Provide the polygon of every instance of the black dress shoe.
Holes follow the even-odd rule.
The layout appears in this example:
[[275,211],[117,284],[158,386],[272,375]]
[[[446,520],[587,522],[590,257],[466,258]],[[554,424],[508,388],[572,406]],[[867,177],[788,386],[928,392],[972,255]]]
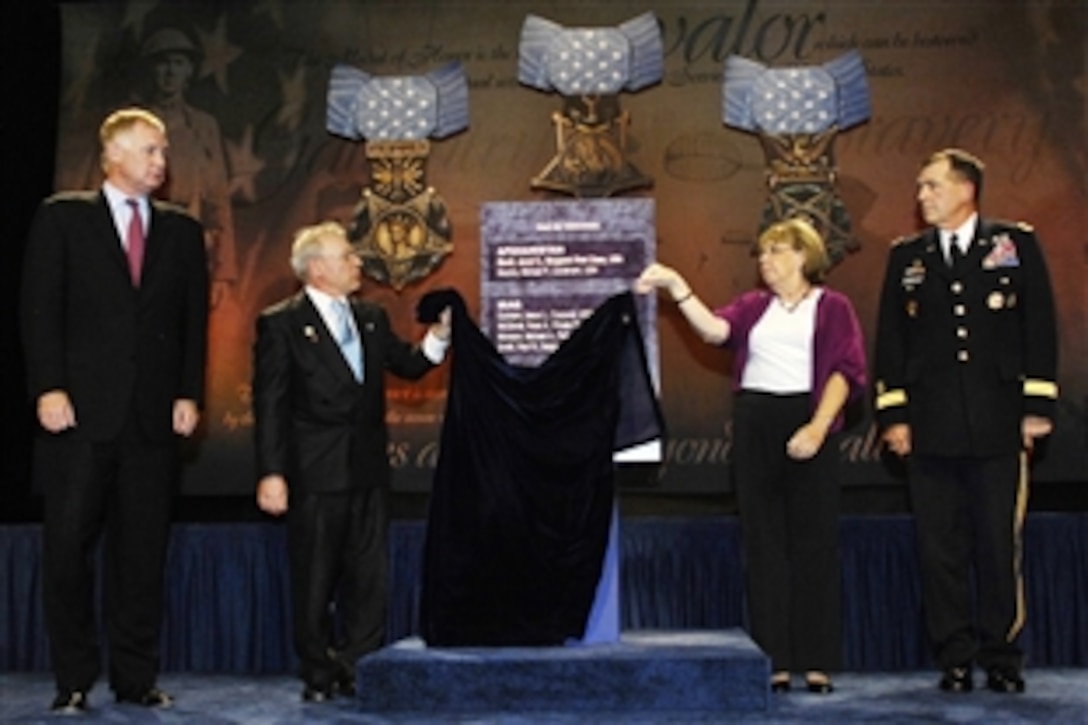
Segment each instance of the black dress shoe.
[[1025,682],[1023,678],[1017,670],[1010,668],[990,668],[987,674],[987,686],[990,690],[1001,693],[1021,693],[1025,691]]
[[791,687],[791,683],[789,679],[780,679],[778,680],[772,679],[770,683],[770,688],[772,693],[781,694],[790,692]]
[[309,703],[322,703],[330,701],[334,698],[334,686],[322,686],[307,684],[302,693],[302,701]]
[[163,709],[171,707],[174,701],[172,696],[156,687],[152,687],[143,691],[128,692],[118,693],[115,700],[119,703],[132,704],[148,708],[156,708]]
[[963,693],[970,692],[973,688],[973,681],[970,666],[948,667],[943,672],[939,684],[941,690],[947,692]]
[[58,692],[51,705],[50,710],[55,713],[67,715],[73,715],[85,713],[89,706],[86,692],[77,690]]
[[355,679],[353,675],[349,674],[345,674],[336,680],[335,687],[336,694],[351,698],[355,697],[356,693]]

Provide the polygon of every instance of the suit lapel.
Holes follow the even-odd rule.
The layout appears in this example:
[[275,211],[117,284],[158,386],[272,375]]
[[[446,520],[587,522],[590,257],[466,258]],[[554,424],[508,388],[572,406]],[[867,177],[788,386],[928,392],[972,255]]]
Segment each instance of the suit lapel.
[[993,235],[989,224],[980,218],[976,227],[975,235],[970,249],[965,259],[964,271],[965,275],[977,273],[983,270],[982,262],[991,251],[991,240]]
[[952,277],[952,271],[948,265],[943,251],[941,247],[939,235],[936,228],[930,228],[926,235],[923,247],[924,259],[924,263],[927,269],[936,271],[941,277],[947,279]]
[[364,382],[378,379],[373,376],[379,376],[384,373],[380,366],[381,357],[378,353],[375,333],[376,327],[371,315],[366,307],[352,300],[350,305],[360,338],[362,359],[363,357]]
[[[975,236],[962,263],[958,276],[962,278],[972,275],[982,270],[982,261],[990,251],[990,240],[992,236],[989,225],[980,219],[976,228]],[[927,266],[932,269],[937,269],[944,279],[951,279],[953,275],[952,271],[949,267],[941,246],[939,234],[936,228],[929,228],[925,242],[924,249]]]
[[302,337],[305,345],[312,346],[318,359],[346,383],[356,383],[355,378],[337,343],[325,323],[319,311],[307,294],[302,290],[296,299],[294,325],[295,333]]
[[100,189],[97,201],[98,213],[95,214],[95,228],[92,236],[102,248],[102,252],[125,278],[131,282],[127,259],[122,240],[119,235],[108,201],[104,193]]

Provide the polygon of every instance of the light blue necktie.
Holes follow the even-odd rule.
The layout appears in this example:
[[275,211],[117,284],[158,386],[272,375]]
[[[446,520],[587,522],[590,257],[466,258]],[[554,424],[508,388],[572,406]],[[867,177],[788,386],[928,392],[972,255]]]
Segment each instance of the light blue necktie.
[[360,341],[351,320],[348,304],[341,300],[336,300],[333,305],[336,321],[336,327],[334,333],[342,354],[350,367],[357,381],[363,382],[362,353]]

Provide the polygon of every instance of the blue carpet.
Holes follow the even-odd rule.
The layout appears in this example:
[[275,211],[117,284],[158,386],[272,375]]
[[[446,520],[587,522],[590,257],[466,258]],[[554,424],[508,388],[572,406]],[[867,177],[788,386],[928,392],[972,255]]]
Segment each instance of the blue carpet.
[[564,647],[492,647],[427,648],[419,638],[409,638],[361,659],[356,668],[360,708],[367,713],[439,712],[454,713],[491,712],[521,713],[554,711],[559,703],[567,712],[716,712],[767,711],[770,662],[744,631],[737,629],[724,631],[628,632],[617,643]]
[[1022,695],[1000,695],[983,690],[961,696],[939,693],[934,672],[844,673],[836,677],[837,692],[824,697],[799,692],[773,697],[769,711],[761,713],[722,713],[706,711],[633,713],[598,712],[462,713],[427,712],[377,716],[360,713],[354,700],[341,699],[322,705],[302,704],[298,680],[286,676],[263,677],[167,674],[159,684],[178,698],[174,709],[152,712],[129,706],[117,706],[102,685],[91,693],[92,710],[86,717],[61,719],[50,715],[46,709],[53,695],[52,679],[46,674],[0,673],[0,723],[21,724],[69,722],[108,723],[180,723],[270,725],[301,723],[384,723],[404,725],[419,723],[463,723],[521,725],[527,723],[566,725],[576,723],[865,723],[951,722],[978,725],[993,723],[1088,723],[1088,670],[1063,668],[1027,671],[1028,691]]

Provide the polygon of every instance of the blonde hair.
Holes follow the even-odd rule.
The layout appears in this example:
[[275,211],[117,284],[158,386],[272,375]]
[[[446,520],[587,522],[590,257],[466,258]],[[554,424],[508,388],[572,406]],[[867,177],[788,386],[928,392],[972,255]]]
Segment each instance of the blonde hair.
[[292,242],[290,264],[297,277],[305,282],[307,278],[308,265],[310,260],[321,255],[324,240],[329,237],[347,238],[347,233],[345,227],[336,221],[326,221],[316,224],[303,227],[296,231]]
[[152,127],[165,134],[166,130],[166,125],[157,115],[145,109],[137,107],[130,107],[117,110],[112,113],[104,120],[99,129],[99,138],[101,153],[101,163],[103,170],[107,170],[106,155],[106,149],[109,143],[119,134],[129,130],[138,124],[145,124]]
[[814,284],[822,281],[831,265],[830,260],[823,238],[810,222],[800,217],[793,217],[770,225],[760,236],[757,243],[757,252],[761,252],[776,244],[785,243],[795,250],[802,252],[804,257],[803,274],[808,281]]

